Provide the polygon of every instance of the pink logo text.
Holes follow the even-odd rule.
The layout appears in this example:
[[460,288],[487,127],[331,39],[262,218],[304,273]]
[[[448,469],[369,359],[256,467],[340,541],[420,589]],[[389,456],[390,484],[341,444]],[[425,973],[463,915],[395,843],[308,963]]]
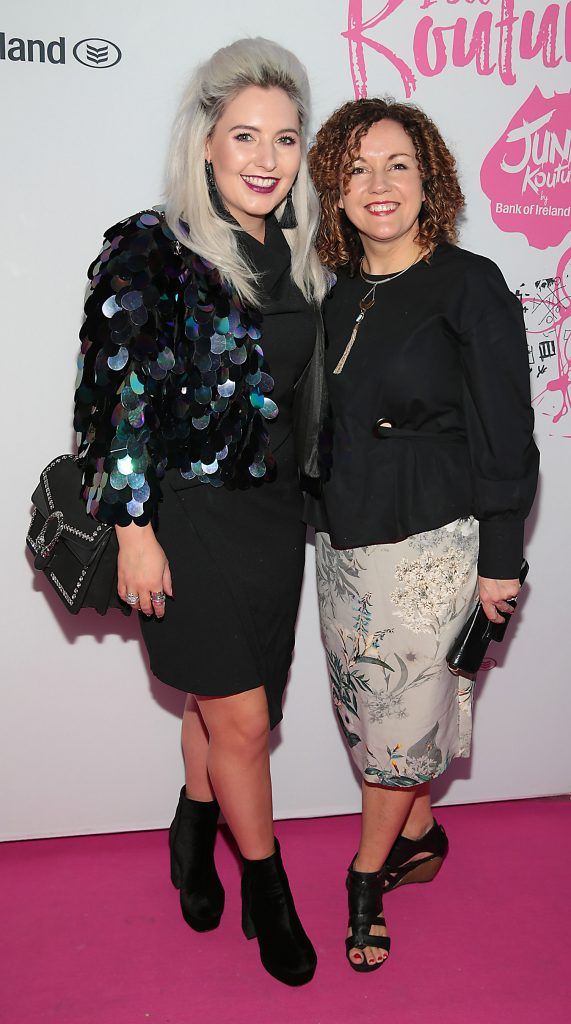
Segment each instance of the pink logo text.
[[[571,61],[571,4],[550,3],[541,11],[530,10],[517,0],[419,0],[419,17],[411,36],[412,54],[401,55],[391,48],[387,38],[390,34],[392,21],[396,22],[406,0],[387,0],[377,13],[367,17],[364,12],[365,0],[348,0],[348,28],[342,34],[348,41],[351,72],[356,99],[367,97],[367,58],[375,55],[398,71],[407,99],[417,88],[417,75],[432,77],[443,73],[448,66],[462,68],[473,65],[478,75],[485,76],[496,74],[504,85],[514,85],[517,80],[517,61],[539,60],[546,68],[556,68],[562,60]],[[461,9],[468,16],[458,15]],[[450,15],[457,15],[451,22]],[[413,6],[407,0],[406,7]]]
[[502,231],[523,233],[533,247],[543,249],[560,244],[566,236],[571,225],[571,197],[569,193],[571,142],[571,92],[545,98],[536,86],[532,93],[513,117],[504,133],[485,159],[481,171],[481,183],[484,192],[491,201],[490,209],[493,220]]

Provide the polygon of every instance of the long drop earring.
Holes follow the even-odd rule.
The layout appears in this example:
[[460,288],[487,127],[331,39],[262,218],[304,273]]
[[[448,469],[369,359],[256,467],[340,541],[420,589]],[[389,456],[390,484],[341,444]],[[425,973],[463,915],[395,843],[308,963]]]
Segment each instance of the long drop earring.
[[205,159],[205,174],[209,196],[214,210],[219,217],[227,221],[234,222],[234,218],[230,215],[223,202],[219,193],[215,179],[213,166],[211,161]]
[[208,190],[212,198],[213,193],[217,191],[216,184],[214,176],[213,165],[209,160],[205,159],[205,173],[207,182]]
[[283,229],[292,229],[298,226],[293,200],[293,185],[288,192],[284,209],[282,216],[279,222],[279,226]]

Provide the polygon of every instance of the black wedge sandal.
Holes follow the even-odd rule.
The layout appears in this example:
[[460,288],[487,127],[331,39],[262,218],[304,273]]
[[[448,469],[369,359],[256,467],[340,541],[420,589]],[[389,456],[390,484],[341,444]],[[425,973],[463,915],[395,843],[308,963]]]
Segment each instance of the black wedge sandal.
[[431,882],[438,873],[449,850],[449,843],[444,828],[434,820],[433,825],[426,834],[417,840],[411,840],[402,835],[398,836],[390,851],[384,866],[385,881],[384,886],[385,893],[405,884]]
[[[382,903],[384,879],[384,868],[377,872],[360,872],[353,869],[354,859],[348,870],[346,885],[348,891],[349,917],[348,927],[352,929],[352,935],[347,937],[345,941],[347,958],[351,967],[358,972],[370,972],[379,968],[388,958],[391,942],[388,936],[370,934],[371,927],[375,925],[386,927]],[[388,954],[382,961],[368,964],[363,954],[363,961],[357,964],[349,957],[352,950],[364,950],[367,946],[382,949]]]

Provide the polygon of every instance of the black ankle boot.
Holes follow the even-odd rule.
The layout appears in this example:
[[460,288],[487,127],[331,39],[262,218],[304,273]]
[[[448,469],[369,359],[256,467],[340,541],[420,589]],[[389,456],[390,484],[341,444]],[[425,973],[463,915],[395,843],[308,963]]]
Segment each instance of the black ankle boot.
[[174,818],[169,831],[169,843],[171,859],[171,879],[174,886],[179,889],[182,914],[186,922],[196,931],[206,931],[216,928],[219,924],[224,906],[224,889],[217,873],[214,861],[214,849],[219,811],[218,802],[200,802],[187,798],[183,785]]
[[247,939],[257,937],[259,945],[261,962],[268,973],[280,981],[293,986],[305,984],[311,980],[315,971],[317,959],[314,949],[299,920],[281,857],[279,843],[275,839],[275,854],[262,860],[254,861],[244,859],[244,871],[242,879],[242,928]]

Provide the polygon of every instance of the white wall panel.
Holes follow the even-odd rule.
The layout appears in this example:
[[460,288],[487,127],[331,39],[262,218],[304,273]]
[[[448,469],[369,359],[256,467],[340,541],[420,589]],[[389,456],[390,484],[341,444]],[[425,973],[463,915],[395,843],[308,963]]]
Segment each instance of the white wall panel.
[[[0,725],[1,839],[158,827],[168,823],[182,778],[178,725],[183,697],[148,676],[134,623],[117,614],[69,616],[35,579],[23,551],[30,495],[42,465],[71,446],[71,407],[86,268],[98,250],[104,228],[127,214],[159,201],[166,139],[178,95],[190,68],[219,46],[245,34],[269,36],[292,48],[308,66],[314,89],[314,127],[338,104],[354,95],[345,31],[349,18],[380,16],[382,1],[292,0],[284,7],[265,0],[140,3],[3,0],[0,16],[1,187],[2,191],[2,528],[2,708]],[[364,46],[368,93],[406,96],[402,78],[382,46],[408,63],[417,80],[410,98],[432,114],[458,155],[468,203],[461,243],[496,259],[513,289],[553,276],[570,238],[543,249],[530,245],[523,233],[508,234],[495,225],[480,185],[480,164],[537,84],[547,97],[568,87],[568,64],[563,55],[564,3],[556,4],[558,20],[536,58],[521,59],[524,11],[535,13],[534,35],[546,4],[512,0],[504,3],[502,27],[499,1],[398,0],[366,34],[373,42]],[[555,392],[538,407],[538,441],[542,450],[542,487],[529,535],[530,585],[509,644],[492,654],[503,664],[481,676],[475,719],[474,756],[470,762],[457,762],[435,789],[443,802],[462,802],[561,793],[571,788],[568,745],[571,693],[567,650],[571,411],[553,423]],[[275,738],[273,757],[276,811],[279,817],[338,813],[358,809],[360,792],[331,711],[313,580],[313,549],[311,545],[285,720]],[[469,35],[485,11],[491,11],[489,75],[451,65],[451,27],[441,36],[449,59],[437,75],[422,74],[421,20],[433,18],[427,54],[434,60],[434,28],[466,19]],[[86,67],[73,58],[73,45],[88,37],[108,39],[121,49],[123,59],[113,67]],[[32,61],[18,61],[16,38],[51,41],[65,38],[65,63]],[[536,392],[555,376],[554,362],[537,378],[538,351],[532,382]],[[568,292],[558,313],[561,321],[569,310]]]

